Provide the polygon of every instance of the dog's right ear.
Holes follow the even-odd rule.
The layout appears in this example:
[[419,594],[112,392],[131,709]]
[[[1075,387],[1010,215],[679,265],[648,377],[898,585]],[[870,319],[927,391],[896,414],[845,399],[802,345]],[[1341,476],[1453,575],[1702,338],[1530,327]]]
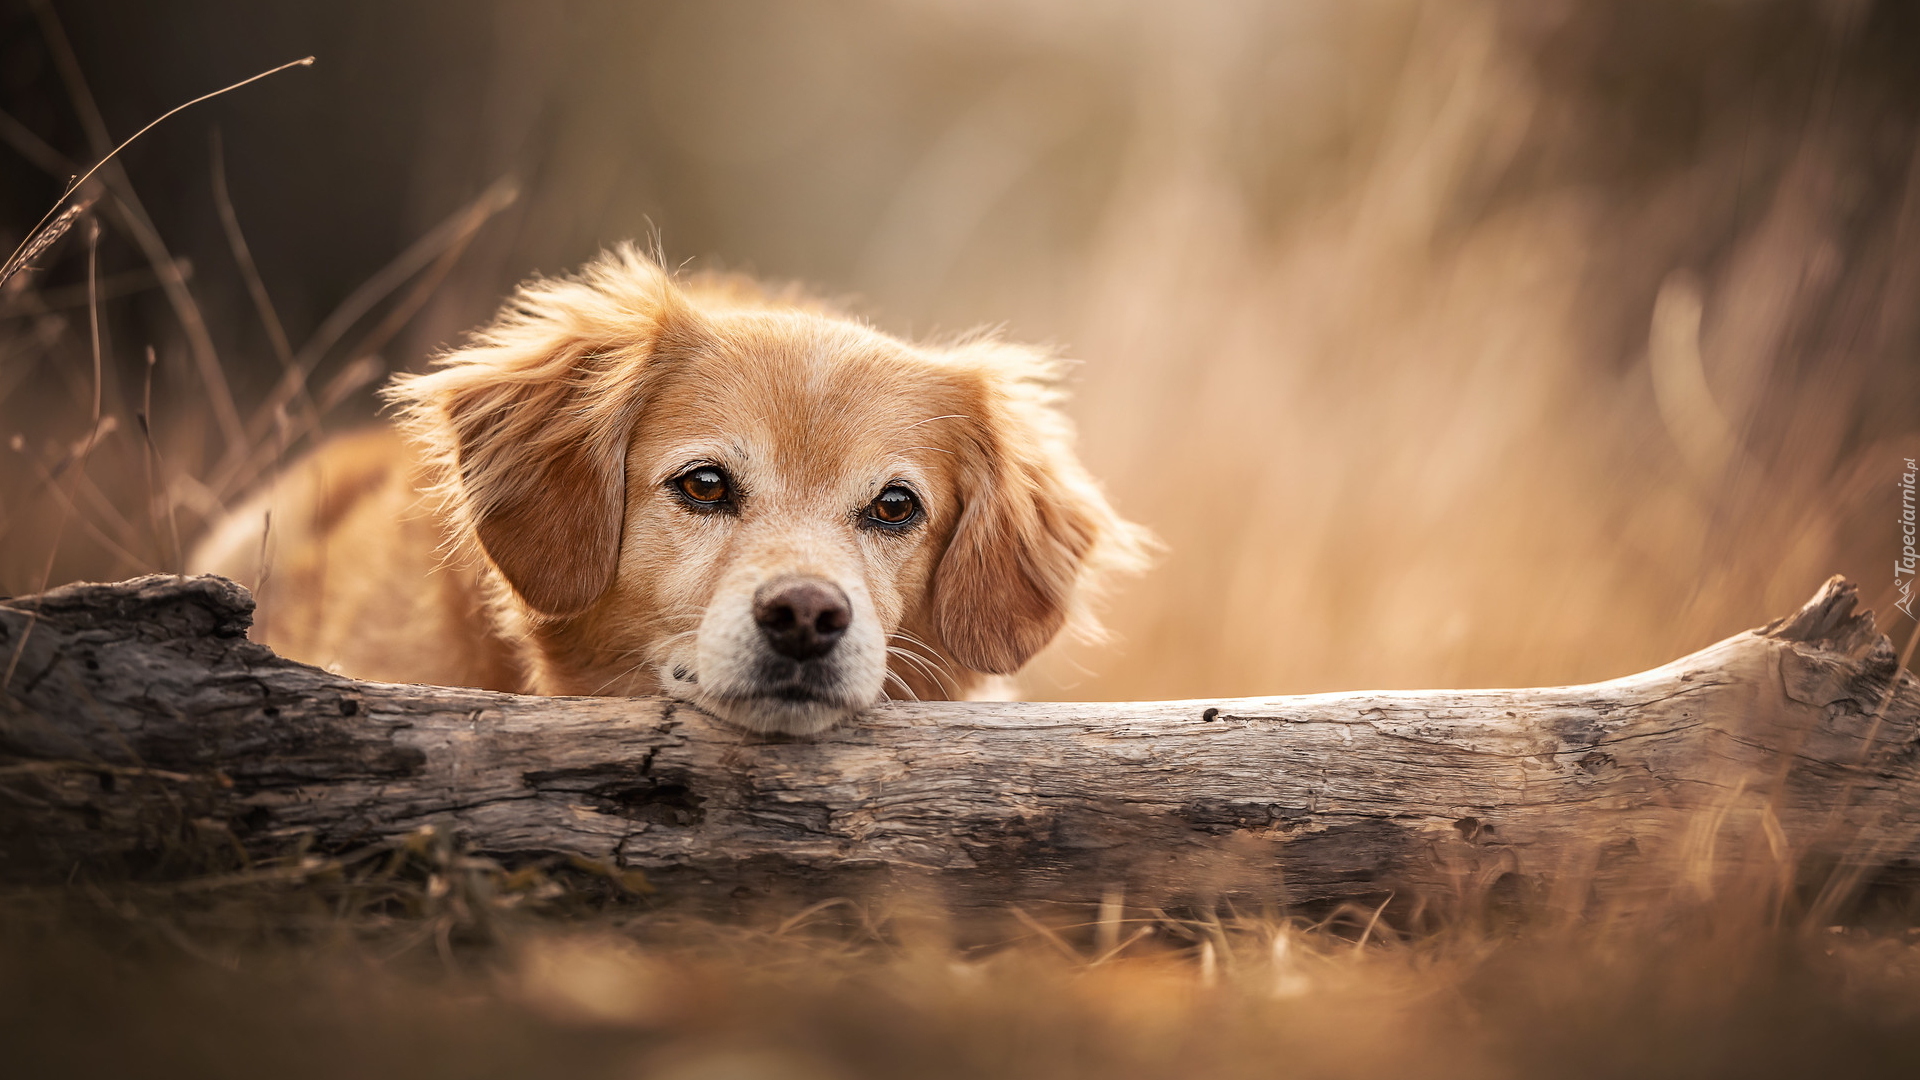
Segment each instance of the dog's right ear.
[[569,278],[536,280],[520,287],[491,324],[476,332],[469,343],[438,358],[431,373],[396,377],[384,394],[398,409],[402,427],[437,472],[437,491],[456,522],[462,522],[518,596],[535,610],[552,617],[579,613],[602,596],[616,575],[624,526],[626,453],[653,369],[662,355],[697,336],[699,318],[659,266],[624,244]]

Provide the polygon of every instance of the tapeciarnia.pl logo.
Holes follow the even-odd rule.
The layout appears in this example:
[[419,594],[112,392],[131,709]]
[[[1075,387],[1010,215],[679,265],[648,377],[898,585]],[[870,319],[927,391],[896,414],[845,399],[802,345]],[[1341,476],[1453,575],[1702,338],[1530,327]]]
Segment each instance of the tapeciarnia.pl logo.
[[1917,562],[1920,558],[1916,551],[1916,518],[1915,485],[1917,469],[1915,459],[1903,459],[1904,467],[1900,480],[1901,502],[1900,524],[1902,539],[1901,553],[1895,564],[1895,587],[1900,597],[1895,606],[1911,618],[1916,618],[1913,609],[1914,596],[1912,592]]

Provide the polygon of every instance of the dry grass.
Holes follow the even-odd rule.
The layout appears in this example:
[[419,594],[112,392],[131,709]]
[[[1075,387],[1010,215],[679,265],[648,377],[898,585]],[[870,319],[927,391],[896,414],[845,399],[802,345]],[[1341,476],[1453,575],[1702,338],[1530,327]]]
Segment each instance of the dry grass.
[[1362,910],[1306,917],[1175,916],[1111,905],[1088,920],[947,916],[935,905],[902,900],[832,902],[782,916],[714,923],[623,900],[565,868],[509,875],[429,838],[340,867],[309,866],[303,883],[206,879],[159,889],[103,888],[7,897],[0,926],[0,1010],[12,1065],[26,1075],[358,1075],[757,1077],[1800,1076],[1856,1069],[1889,1076],[1920,1063],[1920,936],[1885,921],[1873,928],[1803,925],[1767,874],[1704,901],[1681,887],[1653,908],[1573,919],[1516,908],[1410,935]]
[[[101,271],[84,271],[85,219],[0,296],[0,592],[174,567],[200,525],[286,455],[367,414],[367,387],[473,321],[528,266],[559,270],[606,239],[713,218],[701,235],[728,260],[862,296],[886,326],[910,331],[1009,320],[1014,336],[1061,341],[1075,357],[1085,454],[1121,506],[1168,542],[1163,565],[1115,601],[1116,648],[1051,654],[1029,681],[1038,696],[1117,699],[1379,687],[1569,683],[1644,668],[1790,609],[1832,571],[1853,576],[1900,645],[1913,627],[1892,610],[1900,462],[1920,455],[1920,91],[1909,74],[1914,21],[1893,3],[1215,3],[723,4],[735,19],[609,3],[581,7],[594,34],[494,71],[497,101],[546,103],[486,117],[502,145],[541,134],[538,181],[435,203],[412,246],[311,326],[281,319],[247,242],[248,214],[304,210],[236,205],[216,168],[221,243],[240,273],[173,257],[118,164],[100,172]],[[1040,932],[1016,920],[983,936],[921,911],[858,903],[728,927],[674,917],[562,867],[507,885],[487,867],[453,873],[447,849],[314,874],[165,895],[113,891],[13,898],[0,928],[0,1023],[21,1073],[772,1076],[1769,1075],[1913,1067],[1917,977],[1911,919],[1831,933],[1767,884],[1568,922],[1535,913],[1501,929],[1470,921],[1411,935],[1352,913],[1332,927],[1284,917],[1145,920]],[[0,140],[60,178],[112,146],[89,93],[73,92],[90,146],[58,149],[1,115]],[[258,359],[216,355],[201,290],[268,328]],[[627,191],[633,158],[664,162],[654,205]],[[79,65],[57,33],[49,49],[71,91]],[[449,155],[421,147],[422,185]]]

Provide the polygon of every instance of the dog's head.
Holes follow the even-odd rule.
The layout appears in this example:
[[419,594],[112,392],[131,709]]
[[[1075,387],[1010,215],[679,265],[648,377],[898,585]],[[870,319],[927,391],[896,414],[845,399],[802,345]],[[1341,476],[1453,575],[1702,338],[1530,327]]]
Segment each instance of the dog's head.
[[1099,572],[1138,562],[1142,534],[1116,516],[1072,454],[1070,428],[1054,407],[1052,364],[1043,355],[983,338],[940,347],[913,346],[812,306],[761,298],[737,282],[678,284],[631,248],[619,247],[573,278],[531,282],[466,346],[442,357],[433,373],[400,379],[390,391],[407,429],[440,469],[440,491],[458,539],[471,541],[497,572],[532,647],[533,687],[544,693],[668,693],[747,728],[805,734],[827,728],[888,694],[955,697],[984,674],[1012,674],[1071,622],[1089,630],[1083,600]]

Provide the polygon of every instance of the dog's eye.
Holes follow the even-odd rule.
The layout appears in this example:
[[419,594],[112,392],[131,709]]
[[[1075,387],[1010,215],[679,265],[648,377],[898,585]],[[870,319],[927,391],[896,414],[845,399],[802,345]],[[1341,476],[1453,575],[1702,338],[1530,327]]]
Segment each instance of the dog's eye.
[[886,526],[902,526],[912,521],[920,514],[920,506],[915,496],[905,487],[894,485],[885,489],[867,508],[866,515],[869,519]]
[[731,483],[726,473],[717,467],[700,466],[680,475],[673,482],[674,487],[689,501],[704,505],[715,505],[727,501],[732,493]]

